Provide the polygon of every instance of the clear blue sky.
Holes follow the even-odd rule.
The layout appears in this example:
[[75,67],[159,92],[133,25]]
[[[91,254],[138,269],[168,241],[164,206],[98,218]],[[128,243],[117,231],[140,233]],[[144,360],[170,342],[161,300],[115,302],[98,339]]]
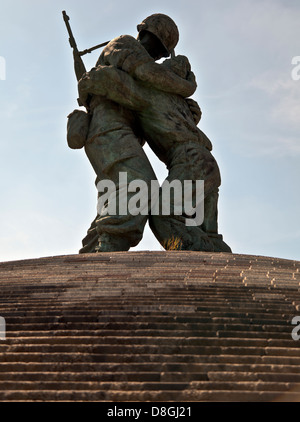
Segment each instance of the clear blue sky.
[[[72,55],[61,13],[65,9],[71,18],[71,25],[80,50],[125,34],[136,36],[136,25],[150,14],[160,12],[170,15],[179,26],[180,40],[175,53],[188,55],[199,86],[193,98],[199,102],[204,114],[199,126],[213,142],[213,153],[219,164],[222,176],[219,205],[219,230],[235,253],[262,255],[300,260],[300,198],[299,194],[300,172],[300,82],[292,79],[292,58],[300,55],[300,0],[200,0],[151,0],[112,0],[108,2],[69,0],[12,0],[1,4],[0,27],[0,55],[6,61],[6,80],[0,80],[0,186],[1,196],[0,219],[0,261],[66,254],[76,254],[96,211],[95,175],[83,150],[73,151],[66,146],[66,117],[76,106],[77,91]],[[136,250],[161,250],[160,246],[148,228]],[[151,154],[151,160],[160,180],[166,176],[165,166]],[[97,51],[84,59],[88,70],[94,65],[99,55]]]

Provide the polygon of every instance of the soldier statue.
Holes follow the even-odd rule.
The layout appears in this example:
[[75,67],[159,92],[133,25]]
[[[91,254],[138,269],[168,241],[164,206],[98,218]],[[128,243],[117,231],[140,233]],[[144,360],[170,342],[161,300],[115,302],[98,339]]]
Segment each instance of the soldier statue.
[[[171,18],[163,14],[155,14],[148,17],[137,26],[138,34],[137,38],[127,35],[119,36],[106,44],[94,68],[82,75],[78,82],[79,102],[86,107],[87,112],[76,110],[68,116],[68,143],[71,148],[83,148],[96,173],[96,186],[104,179],[112,181],[116,187],[116,193],[103,202],[83,242],[83,246],[79,253],[126,251],[138,244],[142,238],[145,225],[147,221],[157,240],[166,248],[169,239],[179,239],[180,250],[223,252],[232,252],[218,232],[218,193],[221,182],[219,169],[216,161],[211,153],[212,145],[209,139],[197,126],[201,118],[201,110],[197,103],[189,97],[194,94],[197,86],[189,61],[185,56],[175,55],[174,49],[179,39],[178,28]],[[164,162],[168,170],[167,182],[193,180],[193,195],[197,180],[204,180],[204,214],[202,224],[187,226],[184,208],[180,214],[171,199],[169,215],[151,212],[151,185],[157,179],[149,160],[143,149],[145,141],[160,160]],[[125,213],[118,209],[113,213],[109,214],[110,202],[122,195],[122,190],[136,180],[142,180],[149,188],[146,203],[147,212],[137,214]],[[120,174],[126,174],[126,186],[120,184]],[[126,198],[129,203],[134,193],[127,190]],[[98,201],[104,193],[98,192]],[[166,58],[163,62],[157,63],[162,57]]]

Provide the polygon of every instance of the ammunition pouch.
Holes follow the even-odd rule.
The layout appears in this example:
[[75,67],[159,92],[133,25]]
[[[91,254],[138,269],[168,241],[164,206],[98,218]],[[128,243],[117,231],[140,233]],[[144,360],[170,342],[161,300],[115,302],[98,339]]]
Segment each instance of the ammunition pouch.
[[73,149],[80,149],[85,145],[89,129],[90,121],[90,115],[84,111],[80,110],[75,110],[68,115],[67,132],[67,138],[68,146]]

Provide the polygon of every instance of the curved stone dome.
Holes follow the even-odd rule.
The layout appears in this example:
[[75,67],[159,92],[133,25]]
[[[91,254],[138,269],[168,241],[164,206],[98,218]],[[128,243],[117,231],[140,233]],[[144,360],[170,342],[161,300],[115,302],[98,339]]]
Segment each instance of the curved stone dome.
[[6,339],[0,341],[0,401],[159,401],[300,401],[300,341],[292,340],[292,319],[300,313],[300,262],[267,257],[229,254],[172,251],[166,252],[152,252],[144,251],[61,256],[0,263],[0,314],[6,321]]

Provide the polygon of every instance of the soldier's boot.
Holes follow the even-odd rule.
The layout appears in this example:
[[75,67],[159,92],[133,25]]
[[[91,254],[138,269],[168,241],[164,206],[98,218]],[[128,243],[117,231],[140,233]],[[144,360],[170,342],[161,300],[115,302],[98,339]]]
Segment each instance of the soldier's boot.
[[95,249],[95,252],[109,252],[128,251],[130,248],[130,244],[129,240],[123,237],[115,236],[107,233],[103,233],[99,235],[98,240],[98,244]]
[[223,237],[221,234],[215,233],[210,233],[208,232],[207,234],[210,241],[213,245],[214,249],[214,252],[225,252],[232,253],[232,251],[230,247],[223,241]]
[[214,252],[226,252],[231,253],[232,251],[230,247],[223,241],[223,236],[218,233],[218,221],[217,223],[218,215],[218,211],[217,207],[218,199],[218,189],[214,192],[213,192],[205,198],[204,209],[204,221],[202,225],[202,229],[204,230],[208,237],[211,243],[213,244]]

